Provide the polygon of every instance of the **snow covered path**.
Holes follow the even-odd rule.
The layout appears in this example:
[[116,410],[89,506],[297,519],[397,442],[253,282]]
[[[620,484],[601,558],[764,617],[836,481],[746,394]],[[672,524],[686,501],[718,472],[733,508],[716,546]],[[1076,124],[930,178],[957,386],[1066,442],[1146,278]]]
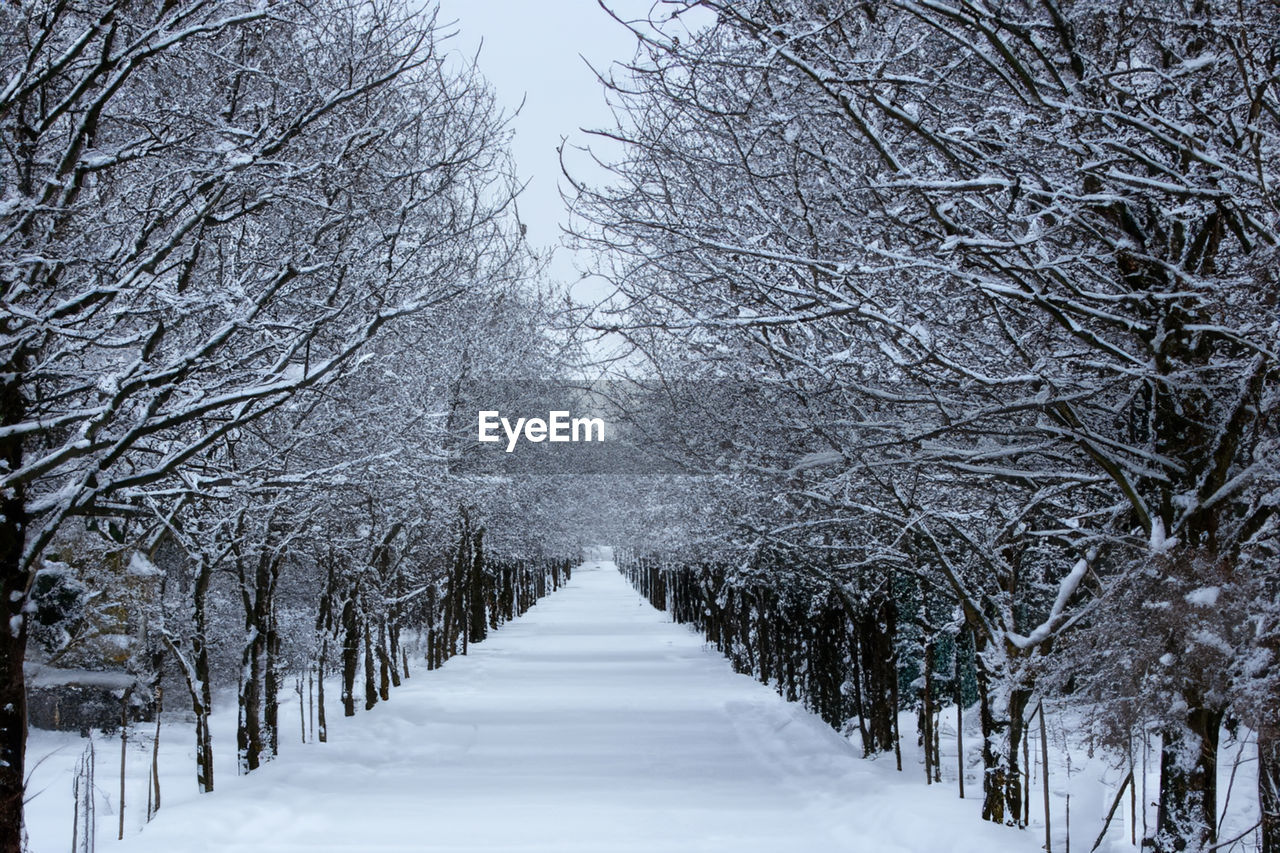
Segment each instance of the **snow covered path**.
[[1033,836],[981,823],[976,800],[957,801],[953,791],[926,787],[917,773],[897,774],[890,761],[865,761],[821,721],[746,676],[738,675],[694,634],[644,603],[608,561],[575,569],[572,582],[462,656],[432,674],[421,670],[375,710],[332,723],[330,744],[294,745],[263,770],[242,778],[220,777],[220,791],[170,804],[139,834],[103,848],[156,853],[324,851],[540,851],[552,853],[666,853],[673,851],[724,851],[730,853],[1011,851],[1035,849]]

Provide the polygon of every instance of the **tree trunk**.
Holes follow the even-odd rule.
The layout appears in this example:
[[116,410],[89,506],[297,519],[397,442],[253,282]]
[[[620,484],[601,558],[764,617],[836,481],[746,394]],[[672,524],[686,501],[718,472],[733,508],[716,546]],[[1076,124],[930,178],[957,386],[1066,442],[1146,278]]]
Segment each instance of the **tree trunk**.
[[120,720],[121,724],[121,753],[119,783],[119,796],[117,804],[118,820],[118,833],[117,840],[123,840],[125,828],[126,800],[126,778],[129,716],[128,711],[132,688],[125,690],[122,700]]
[[400,628],[397,620],[393,620],[388,627],[388,652],[390,659],[389,673],[392,686],[397,687],[401,685],[401,662],[403,659],[403,677],[408,678],[407,659],[407,653],[402,648],[400,642]]
[[[205,793],[212,789],[211,739],[209,735],[209,713],[203,697],[206,692],[207,680],[201,680],[199,667],[193,664],[189,667],[184,663],[182,668],[195,718],[195,730],[196,746],[195,751],[197,788],[200,793]],[[184,660],[166,633],[165,641],[170,647],[173,653],[180,661]]]
[[[0,493],[0,563],[3,573],[0,583],[6,618],[0,628],[0,653],[3,657],[4,672],[0,680],[0,853],[20,853],[22,848],[26,729],[27,725],[23,666],[28,632],[23,612],[28,600],[30,576],[22,568],[26,521],[24,486],[18,484]],[[16,353],[4,367],[3,375],[9,378],[0,385],[0,424],[11,425],[23,422],[26,408],[19,386],[24,358]],[[22,469],[23,450],[21,435],[0,440],[0,461],[8,472]]]
[[241,773],[247,773],[259,767],[262,748],[261,715],[261,673],[263,636],[251,627],[251,637],[245,648],[242,660],[242,672],[239,696],[239,715],[237,731],[237,743],[239,764]]
[[317,735],[318,742],[323,743],[327,742],[327,725],[325,713],[325,697],[324,693],[325,665],[327,660],[328,640],[324,639],[321,645],[321,650],[317,662],[316,687],[316,697],[317,705],[316,709],[318,730]]
[[345,717],[355,716],[354,696],[354,684],[359,658],[359,646],[360,638],[357,611],[356,593],[353,591],[344,604],[341,621],[343,633],[342,658],[342,699]]
[[923,670],[923,687],[922,691],[919,728],[923,751],[926,784],[933,784],[933,767],[937,760],[934,750],[934,740],[933,731],[934,719],[932,695],[932,647],[927,638],[923,644],[922,664]]
[[197,782],[199,791],[203,793],[214,790],[214,769],[210,717],[212,706],[211,666],[207,638],[207,592],[212,576],[212,567],[203,564],[197,574],[193,590],[193,617],[194,631],[192,638],[193,665],[196,684],[188,686],[192,693],[193,707],[196,717],[196,750]]
[[1223,710],[1197,707],[1188,710],[1185,725],[1169,727],[1163,734],[1161,754],[1159,805],[1154,848],[1161,853],[1176,851],[1203,851],[1216,842],[1217,800],[1217,754],[1219,731],[1223,716]]
[[484,559],[483,543],[484,527],[475,529],[473,539],[472,558],[469,570],[469,639],[472,643],[483,641],[487,635],[486,592],[485,588],[486,574]]
[[896,742],[895,736],[896,704],[893,698],[896,691],[897,674],[894,651],[896,622],[894,604],[887,596],[880,595],[873,603],[858,627],[858,652],[860,656],[860,668],[865,681],[861,699],[867,717],[866,726],[868,737],[863,748],[866,754],[894,751]]
[[265,664],[263,673],[264,713],[264,744],[267,754],[272,757],[278,756],[279,736],[279,695],[281,684],[279,663],[280,639],[276,624],[273,600],[268,605],[266,641],[264,645],[265,655]]
[[1024,734],[1024,714],[1031,691],[1024,689],[1008,689],[998,684],[999,676],[989,671],[984,662],[982,642],[979,638],[976,658],[980,705],[980,721],[984,738],[982,751],[984,768],[982,818],[988,821],[1010,825],[1021,825],[1023,813],[1023,789],[1018,754]]
[[[25,598],[25,588],[13,562],[8,565],[3,586],[4,601],[8,604],[8,625],[15,626],[16,630],[0,630],[0,652],[5,658],[5,675],[0,680],[0,852],[5,853],[22,853],[26,715],[23,665],[27,635],[25,622],[20,614]],[[5,522],[0,537],[9,538],[11,525]],[[7,543],[0,543],[0,548],[7,552],[11,548],[4,548]]]
[[242,663],[239,717],[237,740],[241,772],[246,773],[256,769],[261,765],[264,753],[273,754],[278,747],[278,675],[275,671],[273,648],[280,641],[274,635],[274,592],[283,555],[264,552],[257,557],[252,590],[246,584],[245,574],[241,570],[242,599],[245,607],[247,640]]
[[957,648],[956,665],[956,674],[954,680],[954,690],[956,710],[956,738],[958,791],[960,800],[965,798],[964,788],[966,765],[965,760],[962,688],[960,678],[959,660]]
[[150,804],[147,817],[148,823],[161,807],[161,787],[158,763],[163,707],[163,688],[158,686],[156,690],[156,725],[152,748],[151,774],[152,784],[152,789],[149,795]]
[[375,706],[378,700],[378,693],[375,678],[375,657],[369,620],[365,618],[363,635],[364,643],[364,681],[365,709],[370,710]]
[[386,647],[386,627],[385,620],[380,620],[378,629],[377,646],[377,652],[379,660],[379,680],[378,693],[382,701],[388,701],[390,697],[391,673],[393,666],[391,657]]
[[[468,634],[466,603],[466,594],[469,576],[468,570],[471,564],[470,535],[469,523],[464,512],[460,521],[458,547],[445,591],[443,622],[443,647],[441,651],[441,664],[458,653],[466,654]],[[462,644],[459,650],[459,638]]]
[[433,584],[428,587],[426,597],[426,620],[427,630],[426,643],[427,647],[426,652],[427,670],[433,670],[437,668],[437,647],[438,643],[437,618],[437,607],[436,603],[437,595],[436,586]]
[[1261,815],[1261,853],[1280,853],[1280,743],[1274,731],[1264,729],[1258,733],[1259,781],[1259,800]]

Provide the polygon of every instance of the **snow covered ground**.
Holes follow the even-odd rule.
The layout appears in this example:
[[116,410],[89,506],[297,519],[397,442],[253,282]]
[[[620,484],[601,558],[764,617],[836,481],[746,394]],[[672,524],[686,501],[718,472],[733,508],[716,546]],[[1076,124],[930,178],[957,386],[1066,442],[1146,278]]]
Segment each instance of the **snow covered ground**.
[[[980,822],[974,800],[959,801],[947,786],[926,787],[913,773],[898,774],[890,761],[867,761],[821,721],[732,669],[694,634],[647,606],[607,561],[575,570],[572,583],[437,672],[421,671],[373,711],[331,721],[329,744],[297,744],[298,706],[282,708],[285,740],[280,758],[250,776],[234,777],[234,717],[220,714],[217,791],[204,797],[195,794],[189,731],[172,725],[162,736],[163,809],[141,832],[145,777],[137,776],[127,795],[126,840],[115,842],[119,741],[104,738],[98,744],[99,847],[128,853],[222,851],[545,851],[549,853],[712,851],[787,853],[794,851],[976,851],[1029,851],[1038,847],[1033,835]],[[85,743],[73,735],[36,732],[32,739],[32,760],[61,745],[62,751],[35,772],[31,790],[46,789],[30,805],[31,848],[38,853],[71,849],[70,760]],[[129,760],[143,774],[145,743],[141,740]]]
[[[639,853],[717,851],[776,853],[1034,851],[1044,846],[1039,765],[1035,763],[1030,827],[1026,832],[989,825],[979,820],[981,774],[976,708],[966,716],[967,800],[955,798],[954,718],[942,718],[943,784],[925,786],[910,713],[902,715],[904,773],[896,772],[892,755],[869,761],[819,720],[731,667],[695,634],[648,606],[606,560],[576,569],[571,583],[437,672],[417,671],[387,702],[349,719],[340,717],[336,685],[330,688],[330,743],[301,744],[297,699],[283,703],[281,757],[248,777],[234,775],[234,695],[225,697],[214,717],[217,791],[204,797],[195,791],[191,727],[165,721],[160,750],[163,808],[154,822],[144,826],[151,726],[140,726],[129,746],[125,842],[117,842],[120,738],[96,734],[98,848],[126,853],[224,851],[544,851],[548,853]],[[1051,786],[1055,852],[1066,848],[1066,794],[1071,792],[1071,836],[1077,850],[1091,847],[1124,772],[1100,754],[1090,759],[1078,745],[1068,753],[1060,722],[1051,717]],[[58,853],[72,849],[72,769],[86,742],[75,734],[33,731],[28,749],[32,764],[28,821],[33,853]],[[1230,838],[1256,820],[1253,767],[1245,758],[1234,781],[1222,838]],[[1127,793],[1101,849],[1131,851]],[[1227,791],[1239,746],[1223,744],[1221,792]],[[1147,801],[1154,799],[1155,760],[1149,766]]]

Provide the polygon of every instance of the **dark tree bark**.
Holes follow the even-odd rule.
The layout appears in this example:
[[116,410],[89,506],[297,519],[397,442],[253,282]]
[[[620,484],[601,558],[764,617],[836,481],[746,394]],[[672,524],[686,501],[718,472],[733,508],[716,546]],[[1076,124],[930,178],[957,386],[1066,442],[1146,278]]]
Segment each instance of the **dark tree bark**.
[[[6,563],[4,582],[0,589],[7,604],[8,624],[17,628],[0,630],[0,653],[4,660],[4,676],[0,680],[0,849],[6,853],[20,853],[23,832],[22,809],[24,786],[26,713],[23,665],[27,633],[21,611],[25,594],[25,582],[21,573],[10,568],[18,565],[15,561]],[[5,522],[0,525],[0,550],[8,560],[12,551],[20,551],[22,544],[11,542],[22,526]]]
[[202,792],[214,791],[214,767],[210,715],[212,711],[211,665],[207,637],[207,594],[213,573],[211,565],[202,565],[197,574],[193,591],[194,632],[192,636],[193,663],[196,685],[188,685],[192,692],[193,709],[196,716],[196,753],[198,789]]
[[427,589],[427,613],[426,622],[428,627],[427,634],[427,670],[435,670],[438,666],[438,633],[437,624],[438,620],[437,613],[437,590],[434,584]]
[[441,663],[459,652],[459,638],[461,641],[461,654],[466,655],[468,638],[466,598],[469,570],[471,563],[471,538],[469,518],[464,510],[460,516],[458,544],[445,592],[443,620],[443,645]]
[[984,766],[982,815],[985,820],[1011,825],[1021,825],[1024,810],[1022,778],[1018,753],[1024,733],[1024,716],[1030,696],[1029,689],[1013,689],[1002,707],[997,695],[997,678],[984,666],[982,634],[975,634],[977,646],[977,679],[980,701],[980,721],[983,734],[983,762]]
[[274,636],[274,596],[281,566],[284,558],[283,552],[264,549],[257,557],[251,586],[241,560],[238,567],[246,619],[245,626],[248,639],[242,657],[242,664],[237,741],[241,771],[247,773],[261,766],[264,753],[274,754],[278,746],[278,674],[275,669],[272,646],[280,641]]
[[281,641],[279,634],[274,606],[274,594],[272,594],[268,606],[265,648],[265,662],[263,676],[264,707],[263,712],[264,745],[268,754],[273,757],[278,756],[279,738],[279,694],[281,687],[281,675],[279,663],[279,656]]
[[1258,734],[1259,777],[1258,781],[1261,816],[1261,853],[1280,853],[1280,740],[1276,739],[1275,732],[1264,728]]
[[923,682],[919,722],[919,734],[923,753],[926,784],[932,784],[934,767],[938,762],[934,750],[934,719],[932,671],[932,644],[927,640],[923,643],[922,654]]
[[[0,627],[0,654],[3,658],[4,673],[0,681],[0,853],[20,853],[23,835],[22,806],[24,797],[26,716],[25,683],[23,668],[28,632],[23,612],[31,579],[23,567],[26,526],[25,491],[22,483],[0,492],[0,593],[3,597],[6,620]],[[26,407],[19,383],[25,358],[18,353],[4,366],[0,392],[0,424],[9,425],[21,423],[25,417]],[[21,436],[0,439],[0,459],[9,471],[21,470],[23,458]]]
[[866,680],[861,699],[867,715],[866,726],[868,736],[864,748],[867,754],[892,751],[896,748],[895,725],[897,708],[894,696],[897,679],[895,648],[896,628],[896,608],[890,597],[883,593],[877,593],[858,626],[858,652],[860,656],[860,668]]
[[237,731],[238,758],[241,772],[246,773],[258,768],[262,750],[260,672],[264,640],[259,636],[254,636],[244,649],[242,660],[242,674],[239,695],[239,713]]
[[472,557],[469,567],[469,642],[479,642],[485,639],[487,632],[487,624],[486,603],[487,599],[486,586],[487,575],[484,560],[483,540],[484,528],[479,526],[474,532],[472,539]]
[[318,727],[317,738],[319,742],[323,743],[327,742],[327,727],[325,707],[324,682],[328,648],[328,640],[324,639],[321,644],[321,650],[317,662],[317,723]]
[[360,629],[358,614],[357,592],[353,590],[344,604],[341,617],[342,633],[342,699],[345,717],[355,716],[354,687],[359,660]]
[[378,659],[379,671],[378,694],[381,701],[389,701],[390,695],[392,662],[386,647],[387,638],[385,620],[379,620],[376,648]]
[[1163,734],[1158,816],[1154,848],[1161,853],[1186,850],[1204,850],[1216,841],[1217,813],[1217,753],[1220,728],[1224,713],[1220,709],[1196,707],[1187,712],[1185,725],[1169,727]]
[[365,709],[370,710],[375,706],[378,700],[378,692],[375,677],[375,653],[372,640],[372,636],[368,618],[363,620],[364,667],[364,678]]
[[407,654],[400,645],[400,627],[397,619],[392,621],[388,628],[388,652],[390,659],[389,673],[392,686],[399,687],[401,683],[401,662],[404,661],[403,677],[408,678],[407,659]]

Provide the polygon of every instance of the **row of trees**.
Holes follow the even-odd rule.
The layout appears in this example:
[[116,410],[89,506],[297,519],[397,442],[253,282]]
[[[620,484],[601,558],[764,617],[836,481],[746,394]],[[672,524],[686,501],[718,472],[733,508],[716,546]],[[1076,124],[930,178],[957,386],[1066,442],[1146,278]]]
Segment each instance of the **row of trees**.
[[[898,617],[892,596],[868,589],[855,596],[848,587],[825,582],[814,572],[796,571],[784,561],[775,560],[743,572],[727,571],[715,561],[689,565],[653,555],[637,555],[625,548],[615,550],[620,569],[654,607],[669,612],[677,622],[693,625],[730,660],[736,671],[749,674],[775,687],[786,700],[802,702],[837,730],[854,720],[865,756],[880,752],[897,752],[900,767],[897,709],[901,706],[896,622]],[[941,694],[928,683],[923,695],[936,700]],[[930,720],[934,715],[931,701],[925,702]]]
[[530,487],[469,473],[458,436],[475,426],[462,407],[473,389],[495,375],[544,376],[562,356],[546,333],[535,266],[514,213],[507,122],[473,68],[450,58],[432,12],[392,0],[20,1],[0,7],[0,586],[7,615],[0,639],[0,851],[21,850],[25,719],[23,663],[34,635],[33,657],[96,668],[87,637],[130,624],[123,656],[145,685],[177,673],[196,721],[198,784],[206,791],[215,785],[208,721],[216,687],[238,687],[240,770],[250,771],[274,754],[279,734],[277,699],[286,671],[342,672],[344,713],[354,713],[357,672],[364,672],[366,705],[388,697],[388,685],[407,675],[411,648],[437,665],[558,582],[575,543],[549,519],[510,512]]
[[[796,575],[838,600],[880,589],[885,607],[903,611],[902,588],[928,600],[924,648],[962,633],[971,646],[984,733],[984,817],[1019,824],[1025,812],[1019,760],[1026,723],[1042,696],[1088,710],[1103,741],[1121,750],[1135,732],[1156,734],[1163,745],[1156,850],[1207,850],[1217,842],[1216,756],[1220,725],[1228,716],[1247,725],[1258,741],[1262,849],[1280,850],[1280,566],[1277,562],[1280,198],[1274,166],[1280,159],[1280,5],[1189,0],[1126,3],[707,0],[669,4],[672,19],[634,24],[639,58],[606,82],[620,117],[608,185],[574,184],[579,244],[597,251],[619,298],[588,322],[628,338],[653,381],[643,409],[632,407],[637,433],[699,473],[702,517],[665,555],[713,587],[726,615],[794,588]],[[715,21],[690,35],[675,19],[711,12]],[[813,629],[781,615],[777,632]],[[652,540],[633,539],[638,553],[659,554]],[[851,620],[883,631],[893,619]]]

